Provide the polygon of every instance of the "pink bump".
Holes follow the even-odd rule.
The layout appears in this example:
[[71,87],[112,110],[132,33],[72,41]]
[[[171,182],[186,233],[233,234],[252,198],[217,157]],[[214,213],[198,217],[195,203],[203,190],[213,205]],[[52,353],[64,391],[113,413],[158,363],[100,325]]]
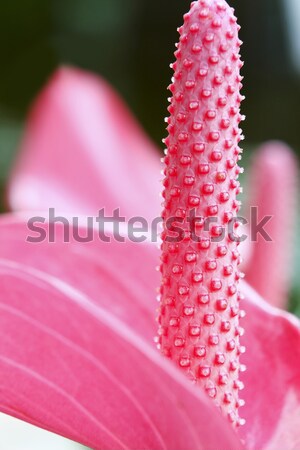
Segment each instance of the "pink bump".
[[177,117],[176,118],[177,121],[181,123],[187,122],[186,121],[187,117],[185,113],[178,113]]
[[197,110],[199,107],[199,102],[195,101],[191,102],[189,105],[189,109],[193,111]]
[[190,358],[186,356],[187,357],[180,357],[179,361],[179,365],[184,368],[189,367],[190,365]]
[[208,69],[204,68],[200,68],[198,72],[199,76],[202,77],[206,77],[208,73]]
[[199,174],[204,175],[208,174],[210,170],[209,164],[205,164],[207,163],[203,164],[199,164],[198,169]]
[[231,324],[230,321],[228,321],[224,320],[223,322],[222,320],[221,327],[221,331],[224,332],[229,332],[231,328]]
[[222,286],[222,281],[220,279],[214,278],[211,281],[211,290],[213,291],[217,291],[221,290]]
[[225,107],[227,104],[227,97],[219,97],[217,103],[218,106],[221,107]]
[[224,245],[219,245],[217,249],[217,254],[219,257],[223,257],[227,255],[228,251],[228,248]]
[[174,340],[174,346],[178,348],[180,348],[184,347],[185,344],[185,340],[181,337],[175,337]]
[[216,260],[208,260],[207,262],[206,260],[205,266],[206,270],[211,271],[213,271],[217,269],[217,264]]
[[190,31],[193,33],[197,33],[199,30],[199,24],[197,23],[195,23],[190,26]]
[[209,238],[201,238],[198,244],[199,249],[201,250],[205,250],[209,249],[211,242]]
[[209,89],[203,89],[201,93],[202,98],[205,98],[203,99],[211,97],[212,93],[213,92]]
[[230,196],[228,192],[221,192],[219,195],[219,199],[221,203],[225,203],[229,200]]
[[198,301],[200,305],[204,305],[208,304],[210,299],[209,300],[209,295],[207,294],[200,294],[198,298]]
[[177,317],[171,317],[169,321],[169,326],[172,327],[178,327],[179,325],[179,318]]
[[210,376],[211,372],[211,368],[208,366],[200,366],[199,369],[199,376],[203,378],[208,378]]
[[218,205],[211,205],[207,207],[207,215],[210,216],[217,216],[218,212]]
[[226,346],[227,350],[231,352],[232,351],[236,348],[236,344],[234,339],[232,339],[228,341]]
[[219,75],[216,75],[214,78],[214,82],[216,85],[220,85],[222,84],[224,80],[223,76]]
[[207,43],[212,43],[214,39],[215,35],[214,37],[214,33],[208,32],[204,37],[204,42]]
[[189,335],[193,337],[198,337],[199,335],[200,337],[201,329],[200,325],[190,325],[189,330]]
[[178,137],[178,141],[181,142],[187,142],[188,140],[188,134],[186,133],[180,132],[182,133],[179,133]]
[[204,317],[204,323],[207,325],[213,325],[215,322],[215,315],[212,313],[208,314],[205,314]]
[[216,303],[216,306],[217,310],[221,311],[225,311],[227,309],[228,305],[228,301],[225,299],[218,299]]
[[218,151],[213,151],[211,154],[211,159],[213,162],[217,162],[221,161],[223,156],[222,152]]
[[173,187],[170,192],[170,196],[173,197],[179,197],[181,192],[181,189],[178,187]]
[[203,153],[205,150],[205,143],[195,143],[193,146],[193,151],[196,153]]
[[215,359],[215,363],[218,365],[223,365],[225,363],[226,359],[224,353],[219,352],[217,353],[216,354]]
[[193,195],[194,196],[189,196],[188,201],[188,205],[193,207],[193,206],[195,207],[199,205],[200,203],[200,197]]
[[187,186],[192,186],[195,182],[195,177],[191,176],[186,176],[184,179],[184,184]]
[[227,172],[223,171],[219,171],[221,172],[217,172],[216,177],[216,181],[220,183],[224,182],[226,180],[227,176]]
[[185,296],[189,294],[189,287],[187,286],[182,285],[178,287],[178,294],[181,296]]
[[192,282],[195,283],[199,283],[203,281],[203,273],[199,272],[195,273],[193,273],[192,276]]
[[229,381],[229,379],[228,374],[224,373],[221,373],[219,376],[219,377],[218,381],[220,385],[227,385]]
[[210,120],[215,119],[216,115],[217,114],[215,110],[208,110],[206,113],[206,118]]
[[183,266],[179,264],[175,264],[172,269],[172,273],[179,275],[182,274],[183,270]]
[[174,97],[177,102],[181,102],[183,100],[183,96],[182,92],[179,92],[175,93]]
[[228,265],[224,266],[223,270],[224,276],[229,276],[233,274],[233,266],[231,265]]
[[193,65],[193,61],[189,59],[184,59],[183,64],[184,68],[189,69],[191,69]]
[[194,348],[194,353],[196,357],[198,357],[202,358],[206,356],[206,347],[204,346],[198,346]]
[[202,190],[203,194],[208,195],[209,195],[213,194],[214,190],[214,185],[211,183],[207,183],[202,186]]
[[201,10],[198,15],[200,19],[207,19],[209,15],[209,9],[207,8],[205,8]]
[[191,162],[191,156],[189,155],[182,155],[180,159],[180,163],[182,166],[186,166],[190,164]]
[[202,46],[197,44],[194,44],[192,48],[192,52],[196,54],[200,53],[202,50]]
[[202,131],[203,127],[203,123],[202,122],[198,122],[194,121],[192,127],[193,131],[199,132]]
[[218,55],[214,55],[210,56],[208,60],[210,64],[214,65],[218,64],[220,60]]
[[219,141],[220,137],[220,133],[216,131],[211,131],[213,132],[210,132],[208,137],[210,141],[215,142]]
[[188,263],[193,263],[197,261],[197,253],[195,252],[187,252],[185,255],[185,261]]
[[222,22],[219,18],[215,18],[212,22],[212,24],[211,24],[213,28],[220,28],[222,26]]
[[216,334],[210,334],[209,336],[208,343],[213,346],[215,346],[219,345],[220,339],[218,335]]
[[195,86],[195,81],[191,80],[187,80],[189,81],[186,81],[185,86],[187,89],[193,89]]
[[192,316],[194,313],[194,307],[192,306],[184,306],[183,311],[184,315],[190,317],[188,316]]

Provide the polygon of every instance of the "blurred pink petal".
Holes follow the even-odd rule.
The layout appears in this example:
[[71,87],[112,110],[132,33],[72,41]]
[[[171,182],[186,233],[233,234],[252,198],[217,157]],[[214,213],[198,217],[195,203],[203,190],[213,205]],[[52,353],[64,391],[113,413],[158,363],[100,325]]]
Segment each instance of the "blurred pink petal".
[[[151,261],[142,245],[119,244],[127,254],[126,263],[133,276],[126,278],[115,252],[107,251],[107,244],[94,242],[98,253],[90,254],[89,246],[74,243],[67,245],[59,241],[52,245],[37,245],[38,251],[33,251],[34,244],[23,245],[22,239],[26,236],[26,226],[21,223],[9,226],[9,220],[5,219],[5,224],[1,227],[0,266],[0,326],[1,332],[0,353],[1,390],[0,410],[42,427],[83,443],[95,449],[125,449],[214,450],[218,448],[236,450],[243,448],[237,436],[212,403],[161,356],[150,342],[145,341],[134,329],[134,325],[144,320],[142,312],[133,301],[135,287],[139,285],[135,259],[144,258],[143,270],[148,274]],[[151,287],[138,294],[142,303],[152,302],[157,277],[153,275]],[[73,271],[76,266],[81,269],[78,281],[71,284],[67,277],[68,270]],[[66,269],[65,262],[59,257],[70,252],[74,263]],[[120,310],[118,317],[107,308],[110,303]],[[131,327],[119,318],[128,316],[128,311],[131,316]],[[11,246],[1,247],[5,239],[10,239]],[[63,270],[60,277],[53,275],[59,269]],[[114,269],[106,276],[111,263]],[[101,281],[94,283],[99,275]]]
[[[62,243],[59,227],[56,244],[30,244],[25,242],[28,231],[22,220],[7,216],[2,219],[0,238],[1,277],[0,288],[3,313],[0,317],[2,334],[0,355],[14,355],[14,364],[28,365],[34,371],[56,384],[54,389],[67,389],[66,397],[47,389],[35,379],[17,371],[13,378],[5,377],[5,397],[5,410],[12,414],[97,448],[107,442],[94,424],[81,416],[73,401],[79,401],[80,405],[105,425],[112,425],[114,433],[120,437],[124,428],[114,429],[115,423],[111,424],[111,415],[133,417],[135,431],[127,429],[126,433],[138,431],[140,440],[151,434],[143,448],[150,448],[156,438],[151,427],[143,431],[144,423],[128,399],[121,412],[121,403],[115,406],[115,411],[108,409],[116,401],[108,383],[98,366],[103,363],[138,399],[163,437],[167,449],[181,448],[183,414],[187,414],[192,422],[192,431],[182,448],[214,448],[209,433],[219,430],[215,448],[239,448],[234,442],[228,447],[220,442],[219,431],[229,438],[219,420],[219,415],[214,416],[214,409],[208,411],[205,400],[199,398],[199,391],[183,381],[177,371],[170,368],[150,346],[155,332],[154,307],[155,290],[159,282],[159,276],[153,269],[157,262],[158,252],[153,244],[113,243],[105,244],[96,239],[91,243]],[[247,285],[242,284],[246,299],[243,303],[247,313],[243,325],[247,331],[243,340],[248,349],[241,362],[247,364],[247,371],[241,376],[246,385],[242,396],[247,400],[242,412],[247,422],[239,431],[248,450],[277,450],[282,448],[299,450],[300,432],[295,423],[298,419],[300,410],[300,332],[299,321],[290,315],[268,305]],[[124,434],[128,442],[132,442],[137,436]],[[79,428],[83,436],[76,435],[79,421],[85,425]],[[107,398],[101,397],[107,391]]]
[[294,225],[296,217],[297,177],[297,164],[293,152],[284,144],[280,142],[269,142],[260,148],[255,154],[249,189],[252,194],[249,201],[250,207],[258,207],[258,218],[259,222],[264,216],[274,216],[265,228],[273,242],[267,242],[260,235],[257,242],[252,242],[252,255],[249,262],[249,267],[246,271],[247,281],[266,299],[275,306],[286,308],[288,300],[288,295],[292,270],[292,248]]
[[159,181],[161,169],[158,152],[117,95],[104,80],[87,72],[63,66],[56,72],[35,102],[28,118],[19,158],[13,172],[8,192],[8,203],[13,210],[44,210],[53,206],[58,210],[80,214],[95,214],[104,206],[108,214],[115,208],[121,208],[121,213],[128,218],[132,216],[142,216],[146,219],[156,217],[160,212],[160,203],[159,199],[160,185]]

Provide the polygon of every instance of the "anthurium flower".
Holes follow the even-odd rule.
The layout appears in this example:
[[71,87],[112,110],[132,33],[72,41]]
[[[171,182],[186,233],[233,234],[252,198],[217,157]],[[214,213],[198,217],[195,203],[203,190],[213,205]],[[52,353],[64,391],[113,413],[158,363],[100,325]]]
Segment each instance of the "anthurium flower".
[[[298,320],[286,313],[270,306],[246,283],[240,282],[246,316],[242,323],[247,332],[240,342],[248,348],[241,361],[248,369],[239,378],[246,385],[242,395],[246,402],[242,415],[247,423],[236,432],[199,386],[195,386],[155,348],[153,338],[157,332],[155,291],[161,281],[155,269],[159,256],[155,243],[135,243],[127,239],[122,243],[115,241],[109,224],[106,231],[112,238],[110,243],[101,241],[95,228],[90,242],[77,242],[73,227],[69,227],[70,242],[65,242],[64,225],[54,224],[55,242],[48,242],[51,223],[39,224],[45,238],[38,243],[28,242],[28,219],[37,214],[46,214],[49,207],[65,212],[65,216],[91,214],[103,206],[112,212],[117,206],[127,214],[144,214],[149,219],[159,208],[159,197],[148,186],[157,186],[159,158],[122,103],[105,83],[94,76],[70,68],[60,70],[39,98],[28,121],[20,155],[9,186],[9,197],[12,208],[21,212],[5,216],[0,221],[0,338],[1,411],[75,440],[96,449],[217,449],[228,450],[241,449],[298,450],[300,442],[300,435],[296,424],[300,408],[300,328]],[[83,226],[79,235],[85,235],[87,231]],[[115,157],[111,161],[110,146]],[[105,119],[105,127],[98,126]]]

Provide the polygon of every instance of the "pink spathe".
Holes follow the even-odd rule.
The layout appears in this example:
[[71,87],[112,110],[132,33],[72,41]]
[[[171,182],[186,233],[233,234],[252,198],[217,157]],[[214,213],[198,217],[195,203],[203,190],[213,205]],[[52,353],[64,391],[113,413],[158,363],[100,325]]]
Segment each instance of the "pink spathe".
[[249,183],[250,198],[248,203],[249,207],[257,207],[258,221],[263,220],[264,217],[271,217],[265,228],[271,240],[267,242],[262,235],[252,236],[251,249],[251,257],[247,274],[247,280],[262,296],[275,306],[287,309],[290,282],[293,270],[293,250],[292,245],[295,229],[297,198],[298,168],[296,159],[292,151],[286,144],[276,141],[271,141],[260,147],[254,155],[252,170]]

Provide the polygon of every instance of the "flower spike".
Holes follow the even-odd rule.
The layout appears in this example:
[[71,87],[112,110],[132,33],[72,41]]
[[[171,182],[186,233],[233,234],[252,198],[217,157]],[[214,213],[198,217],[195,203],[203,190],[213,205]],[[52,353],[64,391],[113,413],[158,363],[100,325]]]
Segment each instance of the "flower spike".
[[240,94],[241,82],[240,70],[242,66],[239,53],[241,42],[238,37],[239,28],[233,9],[223,0],[200,0],[192,3],[190,12],[184,16],[184,25],[179,29],[180,39],[175,54],[176,60],[172,67],[175,74],[169,87],[172,94],[170,101],[166,143],[163,220],[165,225],[162,237],[162,277],[159,324],[159,349],[183,369],[192,380],[203,388],[235,426],[244,423],[239,417],[238,409],[243,403],[239,398],[239,391],[243,387],[239,379],[240,364],[239,357],[244,350],[238,341],[244,330],[239,326],[240,308],[239,278],[243,275],[238,271],[239,259],[236,219],[240,204],[237,198],[240,191],[238,176],[241,170],[238,165],[241,152],[239,146],[242,136],[239,124],[243,118],[240,113],[240,104],[243,98]]

